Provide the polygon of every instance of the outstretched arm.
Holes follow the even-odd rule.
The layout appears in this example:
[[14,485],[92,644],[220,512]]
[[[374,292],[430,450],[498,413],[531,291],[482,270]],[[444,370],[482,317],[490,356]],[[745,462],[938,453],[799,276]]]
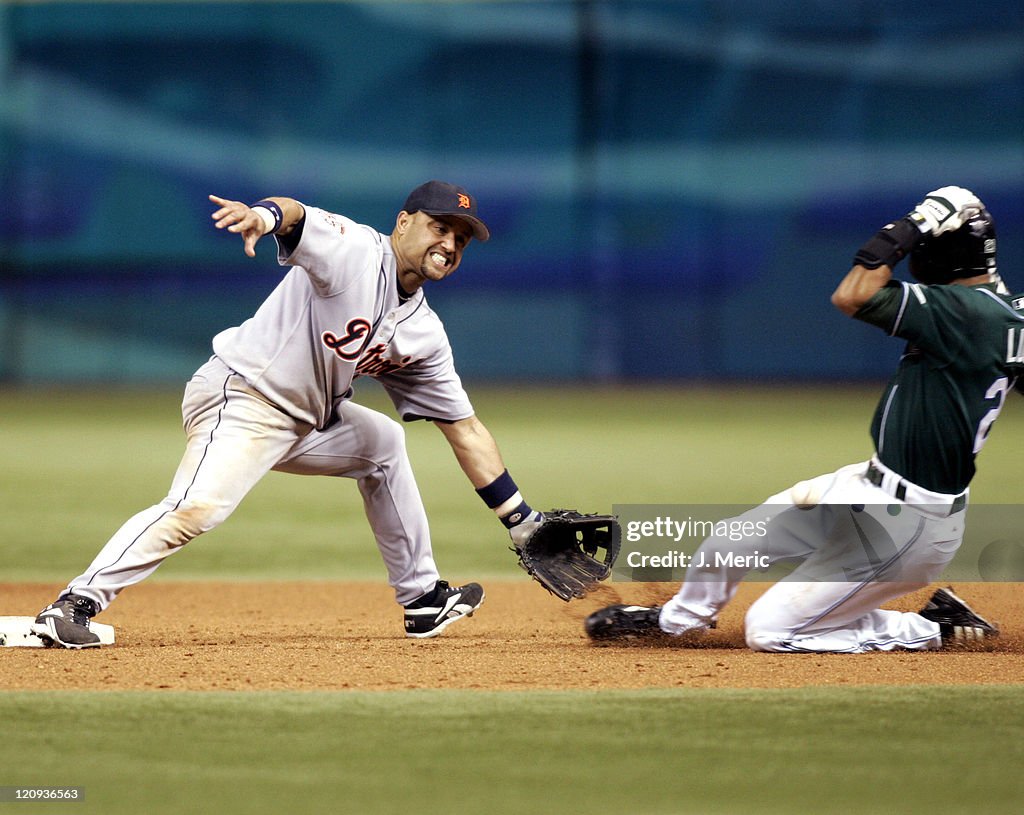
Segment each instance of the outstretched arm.
[[453,423],[435,422],[450,444],[462,468],[487,506],[495,512],[507,530],[522,567],[541,585],[564,601],[583,596],[609,575],[619,550],[621,533],[616,516],[583,515],[573,510],[554,510],[546,514],[531,509],[526,503],[504,465],[496,443],[490,433],[480,420],[473,416]]
[[482,422],[475,415],[468,418],[450,423],[435,422],[450,444],[461,467],[486,505],[493,510],[509,532],[510,537],[517,547],[522,545],[543,520],[544,516],[530,507],[523,498],[517,486],[506,469],[496,442]]
[[242,236],[245,254],[250,257],[255,257],[255,245],[262,236],[272,233],[284,236],[289,234],[302,219],[305,213],[302,204],[292,198],[277,197],[267,198],[250,206],[241,202],[221,198],[210,194],[208,199],[219,207],[211,216],[217,229],[227,229]]
[[491,483],[504,472],[505,468],[499,449],[493,437],[481,421],[475,415],[468,418],[450,423],[434,422],[451,445],[457,461],[475,488],[482,488]]

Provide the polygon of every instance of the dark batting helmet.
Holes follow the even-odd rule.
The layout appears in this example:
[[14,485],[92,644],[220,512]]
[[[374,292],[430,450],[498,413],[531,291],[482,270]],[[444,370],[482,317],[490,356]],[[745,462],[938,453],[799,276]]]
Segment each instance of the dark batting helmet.
[[982,208],[958,229],[935,237],[927,236],[918,241],[910,254],[910,271],[915,278],[924,284],[942,284],[987,273],[996,274],[996,236],[994,222],[987,209]]

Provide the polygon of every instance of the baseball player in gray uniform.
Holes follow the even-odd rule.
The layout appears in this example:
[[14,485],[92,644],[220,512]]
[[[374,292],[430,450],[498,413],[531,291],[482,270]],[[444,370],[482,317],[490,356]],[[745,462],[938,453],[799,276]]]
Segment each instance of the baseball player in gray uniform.
[[254,258],[257,241],[270,233],[276,237],[279,263],[291,269],[250,319],[215,336],[212,356],[187,383],[182,408],[187,447],[165,500],[129,519],[53,603],[39,614],[32,629],[47,641],[71,649],[100,645],[88,622],[126,588],[149,576],[165,558],[226,519],[249,491],[268,471],[355,478],[397,602],[404,607],[405,634],[417,638],[433,637],[480,607],[485,593],[476,582],[456,587],[439,578],[432,551],[427,518],[405,448],[403,428],[396,421],[350,401],[357,376],[372,376],[382,384],[403,420],[428,419],[442,431],[472,485],[504,524],[514,542],[528,537],[544,518],[527,505],[503,463],[496,442],[476,415],[458,376],[444,326],[425,300],[424,283],[443,280],[457,270],[469,241],[490,239],[474,197],[461,187],[433,180],[410,192],[389,236],[344,217],[287,198],[271,197],[250,205],[213,196],[215,227],[241,236],[245,253]]
[[[846,652],[935,649],[951,642],[979,640],[997,635],[997,629],[947,588],[939,588],[919,613],[880,609],[883,603],[929,585],[938,578],[962,542],[970,482],[975,472],[975,459],[1024,365],[1024,298],[1009,296],[997,274],[994,224],[989,213],[970,190],[947,186],[928,194],[906,217],[889,224],[863,246],[831,299],[838,309],[908,342],[898,368],[879,403],[871,427],[876,452],[871,459],[795,485],[734,520],[729,529],[744,530],[743,539],[712,535],[697,549],[679,592],[662,607],[611,605],[588,617],[584,629],[594,639],[679,636],[710,629],[750,569],[778,562],[799,563],[792,573],[766,591],[749,609],[745,621],[746,642],[754,650],[777,652]],[[915,283],[892,281],[892,268],[909,253]]]

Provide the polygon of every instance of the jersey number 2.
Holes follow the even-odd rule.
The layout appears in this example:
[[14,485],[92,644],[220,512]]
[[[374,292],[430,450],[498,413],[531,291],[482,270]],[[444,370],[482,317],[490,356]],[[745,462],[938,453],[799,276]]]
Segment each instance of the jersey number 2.
[[975,438],[973,452],[976,456],[980,452],[989,434],[992,425],[996,420],[1003,406],[1010,385],[1008,377],[1000,377],[990,386],[985,395],[985,400],[998,399],[997,404],[982,416]]

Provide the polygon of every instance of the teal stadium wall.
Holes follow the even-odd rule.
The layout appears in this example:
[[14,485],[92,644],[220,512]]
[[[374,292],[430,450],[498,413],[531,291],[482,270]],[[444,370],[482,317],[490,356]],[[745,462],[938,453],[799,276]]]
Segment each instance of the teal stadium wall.
[[6,3],[0,7],[0,372],[3,383],[179,382],[208,355],[211,334],[248,316],[281,275],[267,244],[255,262],[209,224],[208,192],[249,201],[270,194],[290,195],[387,230],[408,189],[429,177],[453,179],[476,191],[495,239],[471,249],[458,276],[428,293],[448,326],[461,372],[469,379],[567,380],[864,379],[884,375],[900,350],[893,342],[831,310],[827,297],[861,241],[934,187],[957,182],[985,198],[998,221],[1002,269],[1012,288],[1024,288],[1024,7],[1017,1],[979,6],[934,0],[925,15],[879,1],[552,2],[339,3]]

